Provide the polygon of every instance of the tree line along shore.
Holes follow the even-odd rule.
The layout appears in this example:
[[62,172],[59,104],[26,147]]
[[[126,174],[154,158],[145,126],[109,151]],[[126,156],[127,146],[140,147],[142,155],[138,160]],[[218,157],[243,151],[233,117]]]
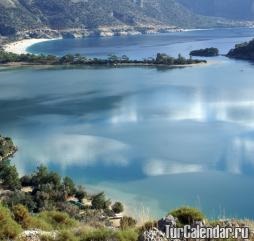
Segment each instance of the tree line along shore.
[[[60,57],[53,55],[46,55],[42,54],[38,55],[28,53],[24,54],[19,54],[3,51],[5,50],[0,50],[0,65],[50,65],[54,66],[61,65],[86,66],[168,66],[166,67],[188,66],[207,63],[206,60],[197,59],[193,59],[192,56],[199,57],[212,57],[219,56],[219,49],[213,47],[209,48],[194,50],[189,53],[190,58],[186,58],[179,54],[176,58],[164,53],[157,53],[155,58],[152,57],[141,60],[130,59],[127,55],[118,56],[113,54],[104,59],[102,58],[91,58],[84,56],[80,54],[68,54]],[[254,60],[254,39],[252,41],[240,44],[235,45],[235,48],[231,49],[225,56],[231,58],[250,60]]]
[[131,60],[128,56],[124,55],[120,57],[115,55],[109,55],[107,59],[95,58],[90,58],[77,54],[73,55],[69,54],[59,57],[52,55],[47,55],[23,54],[18,54],[6,52],[2,50],[0,53],[0,64],[4,65],[14,63],[18,64],[39,65],[76,65],[89,66],[93,65],[110,66],[156,66],[179,66],[206,63],[206,60],[201,60],[189,58],[186,58],[179,54],[177,58],[175,58],[163,53],[158,53],[155,58],[149,58],[141,60]]

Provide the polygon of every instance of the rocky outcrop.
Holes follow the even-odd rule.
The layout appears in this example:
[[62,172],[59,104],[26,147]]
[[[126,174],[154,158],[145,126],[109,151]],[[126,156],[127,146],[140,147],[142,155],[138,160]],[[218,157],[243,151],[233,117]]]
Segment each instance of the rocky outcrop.
[[176,226],[177,219],[172,216],[173,215],[169,215],[163,218],[158,221],[158,229],[163,232],[165,233],[166,232],[166,228],[167,226],[174,227]]
[[45,237],[44,239],[50,238],[52,239],[56,239],[57,235],[57,232],[47,232],[39,230],[27,230],[23,232],[19,235],[19,240],[26,241],[40,241],[42,240],[41,237]]

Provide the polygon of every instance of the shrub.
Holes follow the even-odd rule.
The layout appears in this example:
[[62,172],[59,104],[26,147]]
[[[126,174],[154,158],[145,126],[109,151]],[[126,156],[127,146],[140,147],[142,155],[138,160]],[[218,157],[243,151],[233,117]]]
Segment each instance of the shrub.
[[120,226],[122,230],[132,228],[136,226],[137,222],[136,220],[131,217],[124,216],[121,220],[120,222]]
[[47,223],[51,225],[53,229],[59,230],[69,228],[75,227],[77,223],[74,219],[70,218],[68,214],[66,213],[61,212],[57,211],[44,211],[46,212],[41,212],[37,217]]
[[4,202],[9,208],[13,208],[13,206],[20,204],[21,204],[28,208],[28,209],[31,213],[36,207],[36,203],[35,203],[31,194],[20,192],[22,191],[16,191],[12,193],[12,194],[5,198]]
[[63,184],[64,188],[68,195],[74,195],[76,191],[75,185],[73,181],[70,177],[65,177],[63,180]]
[[138,232],[134,229],[122,230],[118,231],[114,231],[107,229],[103,228],[99,228],[95,229],[93,228],[82,232],[82,233],[76,235],[79,237],[80,241],[137,241],[138,239]]
[[12,240],[17,237],[18,234],[21,233],[22,230],[20,225],[19,225],[12,219],[10,211],[6,208],[5,208],[0,205],[0,240],[7,240],[11,239]]
[[80,236],[80,241],[102,241],[115,240],[114,237],[114,232],[108,229],[93,229],[95,230],[91,230],[85,233]]
[[26,175],[22,177],[21,176],[20,181],[22,186],[25,187],[32,186],[33,185],[31,176]]
[[84,187],[80,186],[79,185],[75,191],[75,197],[79,199],[80,203],[81,202],[83,201],[81,200],[87,196],[87,194],[85,190]]
[[148,231],[155,227],[156,227],[157,229],[158,225],[157,221],[149,221],[147,222],[140,227],[139,229],[142,234],[144,231]]
[[40,235],[39,240],[42,241],[55,241],[57,240],[52,237],[48,235]]
[[67,202],[60,202],[56,204],[57,211],[58,209],[59,211],[67,213],[70,217],[78,219],[79,218],[80,218],[79,212],[80,214],[80,209],[75,205],[71,203]]
[[116,237],[118,241],[136,241],[138,240],[138,236],[139,236],[137,231],[134,229],[130,229],[126,230],[123,230],[119,231],[116,233]]
[[110,202],[108,199],[107,201],[104,193],[103,191],[102,193],[100,193],[94,196],[92,202],[92,208],[95,209],[107,209],[109,207],[110,203]]
[[13,165],[11,165],[9,160],[5,160],[0,162],[0,180],[2,181],[2,185],[6,188],[14,191],[15,190],[19,190],[21,187],[21,185],[16,167]]
[[43,184],[50,184],[58,189],[61,183],[61,178],[57,173],[47,170],[49,169],[45,166],[42,165],[38,167],[36,172],[33,173],[31,179],[31,184],[33,184],[33,186],[37,187]]
[[30,218],[28,220],[27,225],[29,229],[39,229],[45,231],[49,231],[53,230],[52,226],[44,220],[43,220],[40,218],[36,216],[32,217],[30,215]]
[[15,221],[21,225],[23,229],[40,229],[45,231],[50,230],[52,229],[50,225],[43,220],[34,215],[34,217],[30,215],[27,209],[27,208],[20,204],[15,206],[14,206],[12,210],[14,217]]
[[183,225],[192,224],[193,224],[194,221],[202,221],[204,218],[204,216],[202,212],[195,208],[185,207],[181,207],[183,208],[176,209],[169,213],[173,216],[178,219],[179,223]]
[[56,239],[56,241],[79,241],[79,240],[73,233],[65,231],[61,232],[60,232]]
[[[15,221],[21,225],[23,228],[23,222],[24,224],[28,218],[29,219],[30,216],[28,211],[27,208],[20,204],[19,204],[15,206],[14,206],[12,210],[14,217]],[[26,227],[24,227],[24,228],[28,228]]]
[[115,202],[112,207],[112,210],[115,212],[113,213],[119,214],[117,213],[122,213],[124,211],[124,207],[123,207],[122,203],[118,202]]

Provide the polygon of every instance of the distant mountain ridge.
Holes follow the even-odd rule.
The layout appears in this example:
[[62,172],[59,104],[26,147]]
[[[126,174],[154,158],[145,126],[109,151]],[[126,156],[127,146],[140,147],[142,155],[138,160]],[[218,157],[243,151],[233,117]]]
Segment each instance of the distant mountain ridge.
[[7,36],[15,35],[17,32],[21,32],[26,30],[43,29],[52,29],[56,30],[71,29],[95,29],[99,27],[116,27],[120,28],[124,26],[140,27],[155,26],[174,26],[184,28],[201,27],[212,27],[221,26],[227,22],[211,17],[202,16],[193,12],[192,8],[182,4],[181,0],[0,0],[0,35]]
[[177,0],[177,1],[190,10],[197,14],[216,17],[221,17],[234,20],[254,20],[254,0]]

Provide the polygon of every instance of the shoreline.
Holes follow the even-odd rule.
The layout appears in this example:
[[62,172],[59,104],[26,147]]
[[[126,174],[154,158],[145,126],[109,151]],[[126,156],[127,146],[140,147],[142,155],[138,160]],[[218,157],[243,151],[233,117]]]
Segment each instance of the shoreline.
[[190,67],[203,66],[207,66],[207,64],[214,64],[210,62],[204,63],[206,62],[201,63],[185,64],[173,65],[161,64],[157,64],[137,63],[128,63],[108,64],[65,64],[61,65],[57,64],[42,64],[38,63],[20,62],[9,62],[11,63],[0,64],[0,67],[74,67],[72,68],[81,67],[109,67],[113,68],[122,67],[150,67],[171,68],[181,68]]
[[[27,54],[30,52],[26,50],[28,49],[28,48],[35,44],[43,42],[52,41],[61,39],[65,39],[63,37],[60,37],[56,38],[39,38],[23,39],[12,42],[9,42],[5,44],[2,46],[4,51],[16,54]],[[209,30],[207,29],[171,29],[171,31],[165,32],[161,32],[143,33],[145,34],[140,33],[138,33],[142,35],[155,34],[163,34],[173,32],[185,32],[196,31]],[[99,37],[105,37],[120,36],[118,35],[113,34],[107,35],[108,34],[105,35],[101,34],[103,35],[99,35]],[[90,36],[85,36],[88,37],[94,36],[92,35]],[[126,36],[125,34],[121,36]]]
[[[0,47],[2,47],[5,52],[8,52],[18,54],[26,54],[30,53],[26,50],[33,45],[38,43],[57,40],[61,39],[65,39],[63,35],[64,34],[59,33],[56,37],[56,33],[53,38],[53,36],[48,35],[48,38],[34,38],[28,39],[24,38],[10,43],[10,39],[6,44],[0,45]],[[115,33],[111,30],[105,29],[99,29],[101,30],[100,34],[96,35],[99,37],[107,37],[120,36],[145,35],[162,34],[166,34],[176,32],[186,32],[199,31],[203,31],[215,29],[216,28],[202,28],[198,29],[192,28],[187,29],[181,28],[170,28],[172,29],[167,29],[167,31],[162,31],[154,30],[149,32],[149,31],[145,33],[135,31],[123,32],[120,35]],[[97,36],[95,35],[90,33],[90,34],[82,36],[77,35],[73,32],[72,36],[77,39],[91,37]],[[230,28],[224,28],[227,29],[232,29]],[[245,27],[248,28],[252,28],[250,27]]]
[[61,39],[59,38],[54,38],[50,39],[43,38],[39,39],[25,39],[9,43],[5,44],[3,47],[4,51],[16,54],[27,54],[30,53],[26,50],[30,47],[35,44],[43,42],[51,41]]

